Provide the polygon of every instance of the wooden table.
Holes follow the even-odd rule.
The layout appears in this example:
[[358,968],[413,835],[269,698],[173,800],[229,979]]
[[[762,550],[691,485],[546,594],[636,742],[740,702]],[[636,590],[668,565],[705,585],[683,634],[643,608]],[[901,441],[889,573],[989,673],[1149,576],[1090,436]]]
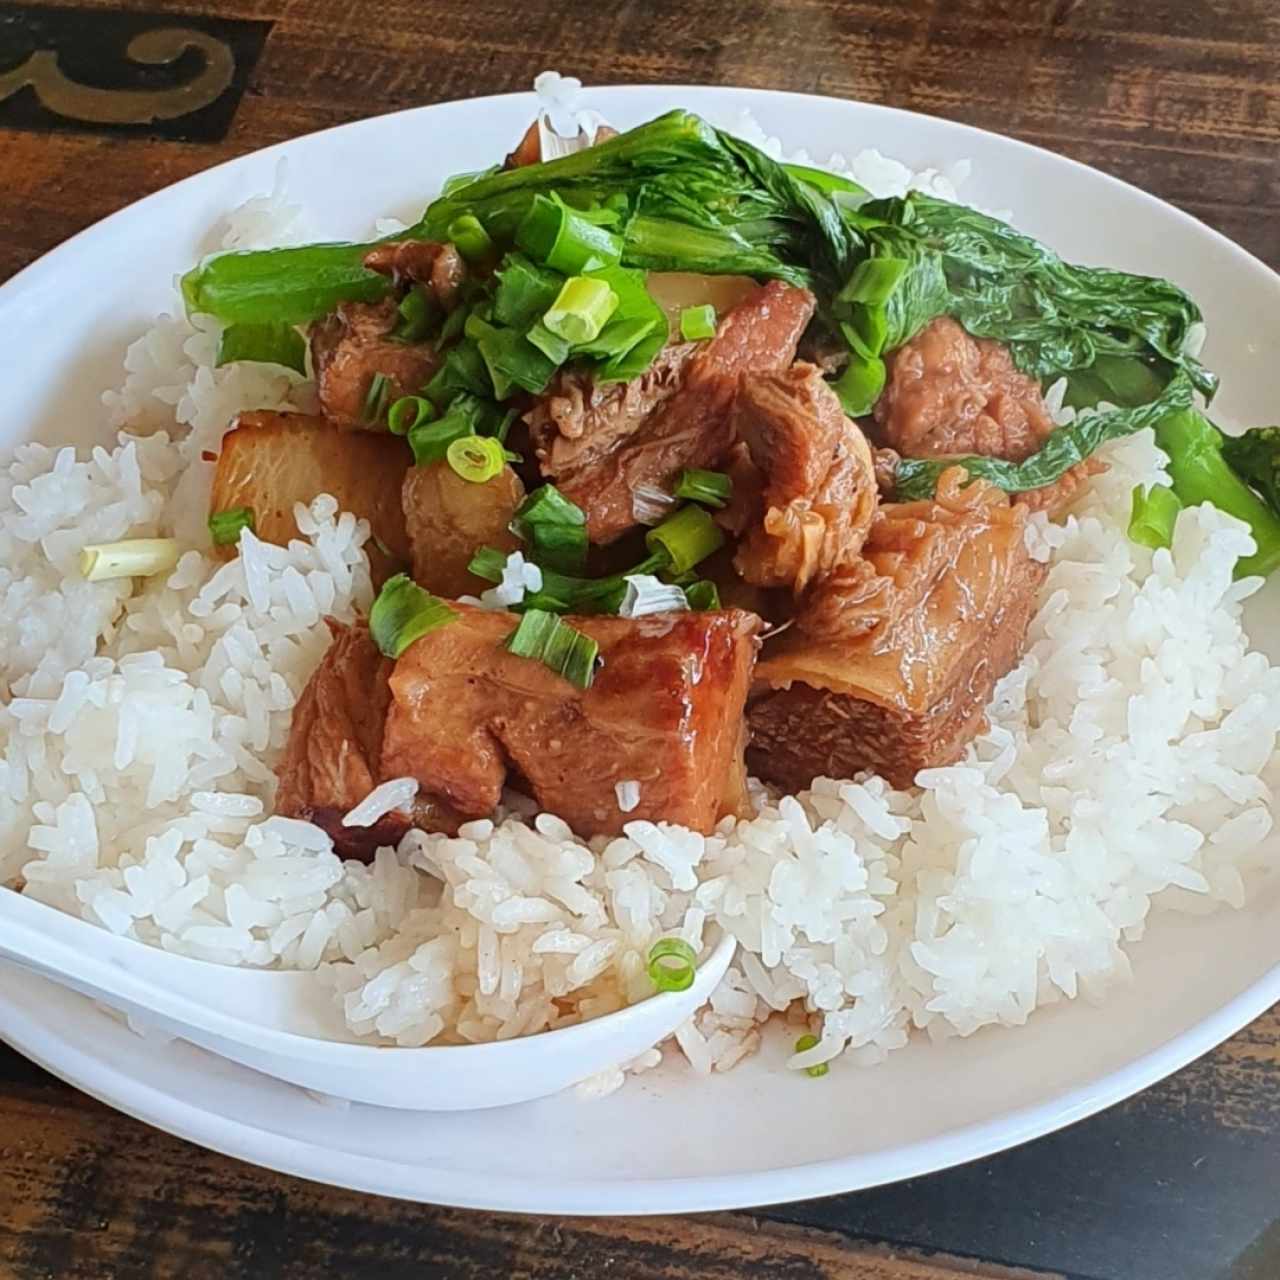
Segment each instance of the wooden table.
[[[48,12],[69,73],[92,76],[126,9],[255,23],[218,28],[239,50],[244,94],[233,116],[217,107],[160,127],[92,131],[40,113],[28,89],[0,106],[0,279],[77,230],[153,189],[231,156],[316,128],[405,106],[526,87],[537,70],[554,65],[593,81],[723,82],[870,99],[987,126],[1055,149],[1131,180],[1193,212],[1280,267],[1280,5],[1272,0],[754,0],[574,5],[543,0],[388,0],[359,4],[346,0],[119,0],[89,5],[72,19]],[[199,1151],[105,1110],[0,1048],[0,1276],[57,1280],[343,1276],[416,1277],[863,1277],[896,1280],[1053,1275],[1108,1280],[1273,1280],[1280,1275],[1280,1011],[1274,1010],[1228,1044],[1137,1099],[1062,1133],[982,1163],[887,1189],[748,1213],[644,1221],[513,1218],[410,1206],[305,1184]],[[15,63],[15,34],[32,19],[0,3],[0,82]]]

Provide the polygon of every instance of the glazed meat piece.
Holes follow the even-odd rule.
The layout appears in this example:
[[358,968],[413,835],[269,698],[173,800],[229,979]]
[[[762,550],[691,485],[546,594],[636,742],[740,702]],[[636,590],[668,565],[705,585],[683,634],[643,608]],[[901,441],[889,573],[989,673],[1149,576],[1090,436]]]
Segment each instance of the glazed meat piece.
[[[416,776],[424,794],[439,798],[468,818],[491,814],[508,779],[526,786],[545,810],[563,818],[579,835],[616,834],[632,820],[669,821],[708,833],[723,814],[743,812],[745,801],[743,710],[757,647],[758,618],[738,611],[659,614],[632,620],[609,616],[567,619],[598,642],[602,663],[589,690],[581,691],[537,661],[512,655],[502,645],[519,620],[512,614],[457,606],[461,618],[418,639],[399,659],[390,680],[392,702],[387,718],[381,765],[384,777]],[[615,787],[624,781],[638,784],[638,803],[624,812]]]
[[814,300],[810,292],[776,281],[757,288],[725,316],[712,340],[669,345],[645,374],[629,383],[599,385],[581,369],[563,371],[525,416],[543,474],[587,513],[589,537],[596,543],[612,542],[639,523],[634,510],[636,492],[669,492],[681,468],[710,468],[722,464],[732,444],[732,406],[739,376],[745,372],[781,370],[791,365],[798,341],[813,312]]
[[929,457],[971,454],[1021,461],[1038,450],[1054,428],[1037,383],[1016,368],[1006,347],[995,341],[972,338],[954,319],[944,316],[934,319],[921,332],[887,357],[888,381],[874,411],[885,444],[905,457]]
[[396,284],[416,283],[427,287],[446,310],[451,310],[457,301],[461,287],[466,278],[466,265],[456,247],[452,243],[406,240],[379,244],[364,257],[364,265],[368,268],[391,277]]
[[343,826],[342,818],[387,776],[379,772],[384,727],[390,700],[389,678],[394,664],[377,650],[365,625],[347,626],[329,621],[333,641],[294,709],[285,755],[277,771],[276,813],[314,822],[332,837],[338,854],[369,861],[380,845],[395,845],[412,825],[430,830],[455,830],[456,821],[439,801],[416,800],[410,812],[390,812],[368,828]]
[[872,451],[861,431],[845,415],[838,398],[815,366],[799,363],[775,373],[750,373],[743,376],[734,409],[734,429],[761,478],[753,484],[738,459],[733,474],[757,507],[733,561],[745,581],[762,587],[790,587],[797,597],[814,581],[857,559],[877,507],[877,488]]
[[440,363],[433,345],[426,343],[404,343],[391,337],[400,318],[396,298],[390,297],[376,303],[344,303],[332,314],[312,326],[310,338],[312,358],[322,412],[334,423],[346,429],[385,430],[385,423],[368,420],[366,404],[374,374],[381,374],[390,381],[386,404],[404,395],[419,393]]
[[747,757],[754,773],[789,790],[799,790],[821,775],[844,778],[872,769],[900,788],[911,784],[918,770],[955,761],[981,727],[994,684],[1018,661],[1045,569],[1030,559],[1023,542],[1027,511],[982,481],[960,488],[966,473],[956,467],[944,473],[935,499],[882,507],[872,526],[861,560],[841,569],[813,590],[793,627],[773,640],[758,666],[754,698],[749,710],[753,742]]
[[402,488],[403,517],[411,553],[411,573],[416,582],[431,593],[449,598],[478,593],[491,585],[468,572],[468,566],[477,549],[485,545],[507,551],[518,549],[522,543],[508,528],[524,496],[524,487],[510,466],[480,485],[463,479],[444,460],[424,466],[410,466],[405,474]]
[[[389,435],[345,432],[318,416],[270,411],[241,413],[234,428],[224,436],[215,471],[210,502],[210,513],[248,506],[254,513],[254,532],[264,540],[282,545],[299,536],[294,513],[294,503],[308,504],[321,493],[332,494],[341,508],[369,521],[372,535],[366,546],[374,579],[379,583],[409,561],[409,540],[398,494],[413,456],[402,440]],[[228,556],[235,554],[235,545],[220,549]]]

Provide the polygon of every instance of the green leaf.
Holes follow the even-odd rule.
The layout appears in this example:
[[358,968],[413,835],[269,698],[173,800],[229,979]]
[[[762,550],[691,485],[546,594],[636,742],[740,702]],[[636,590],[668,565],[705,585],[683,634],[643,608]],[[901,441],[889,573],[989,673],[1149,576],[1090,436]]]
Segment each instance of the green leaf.
[[523,331],[537,321],[553,303],[564,283],[565,277],[560,273],[535,264],[523,254],[512,253],[507,255],[496,274],[497,286],[493,296],[494,318],[496,322]]
[[1238,436],[1222,436],[1221,447],[1223,456],[1235,472],[1264,497],[1274,511],[1280,513],[1280,426],[1251,429]]

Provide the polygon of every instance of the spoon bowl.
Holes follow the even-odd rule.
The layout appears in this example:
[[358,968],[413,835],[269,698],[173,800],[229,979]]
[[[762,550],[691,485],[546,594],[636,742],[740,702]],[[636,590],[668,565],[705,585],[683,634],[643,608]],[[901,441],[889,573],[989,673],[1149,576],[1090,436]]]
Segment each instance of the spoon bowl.
[[347,1101],[421,1111],[471,1110],[517,1103],[552,1094],[604,1070],[629,1061],[670,1035],[706,1001],[727,970],[736,945],[729,934],[720,939],[686,991],[661,993],[620,1011],[562,1029],[492,1043],[411,1048],[383,1047],[352,1041],[332,994],[317,973],[269,971],[230,967],[184,957],[116,935],[13,892],[0,889],[0,959],[66,986],[166,1033],[295,1085]]

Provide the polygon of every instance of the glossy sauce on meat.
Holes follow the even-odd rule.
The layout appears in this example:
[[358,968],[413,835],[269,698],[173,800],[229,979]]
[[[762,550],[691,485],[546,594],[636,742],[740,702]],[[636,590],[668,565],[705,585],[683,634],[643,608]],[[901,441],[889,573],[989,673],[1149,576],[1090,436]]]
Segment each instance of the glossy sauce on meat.
[[[581,835],[616,834],[631,820],[671,821],[706,833],[724,813],[742,811],[746,793],[743,771],[744,706],[757,646],[758,618],[738,612],[660,614],[633,620],[615,617],[573,618],[571,623],[597,640],[603,662],[589,690],[579,690],[540,663],[509,654],[502,645],[518,621],[514,615],[458,606],[460,619],[421,638],[401,657],[390,680],[391,697],[381,762],[384,776],[416,776],[424,791],[470,817],[491,814],[509,777],[529,789],[542,808],[563,818]],[[632,781],[639,784],[639,802],[632,811],[621,811],[614,787]]]
[[1007,349],[998,342],[971,337],[955,320],[945,316],[934,319],[916,336],[887,356],[888,381],[874,411],[886,445],[905,457],[940,457],[970,454],[1020,461],[1038,450],[1054,428],[1037,383],[1017,369]]

